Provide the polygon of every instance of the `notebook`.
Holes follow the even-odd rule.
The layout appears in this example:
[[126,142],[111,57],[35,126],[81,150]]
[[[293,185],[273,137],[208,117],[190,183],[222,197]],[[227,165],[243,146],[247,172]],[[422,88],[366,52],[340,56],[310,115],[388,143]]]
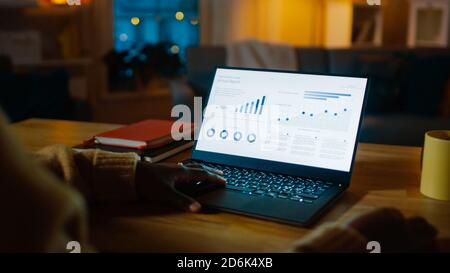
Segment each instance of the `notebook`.
[[[160,148],[170,143],[174,142],[171,132],[174,121],[168,120],[152,120],[143,121],[100,134],[93,137],[89,142],[94,142],[99,145],[110,146],[143,150]],[[183,124],[183,126],[189,126],[191,130],[184,128],[183,138],[187,138],[192,135],[194,126],[191,124]]]

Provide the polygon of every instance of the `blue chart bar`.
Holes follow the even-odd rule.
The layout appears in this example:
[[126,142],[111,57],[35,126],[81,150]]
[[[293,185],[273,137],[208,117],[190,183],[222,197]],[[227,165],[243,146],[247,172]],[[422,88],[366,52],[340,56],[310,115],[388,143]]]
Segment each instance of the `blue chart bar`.
[[260,110],[259,115],[261,115],[264,107],[265,103],[266,96],[263,96]]
[[322,100],[326,101],[327,99],[328,98],[318,97],[306,96],[303,98],[307,99]]
[[258,109],[260,101],[259,98],[256,103],[256,105],[255,109],[254,114],[257,114]]
[[248,102],[243,104],[244,105],[239,106],[236,108],[236,112],[240,112],[240,113],[260,115],[262,114],[263,110],[265,104],[266,96],[264,96],[260,99],[258,99],[255,101]]
[[351,97],[351,94],[341,93],[326,92],[314,91],[305,91],[304,96],[305,99],[326,100],[325,101],[329,99],[338,99],[341,97]]

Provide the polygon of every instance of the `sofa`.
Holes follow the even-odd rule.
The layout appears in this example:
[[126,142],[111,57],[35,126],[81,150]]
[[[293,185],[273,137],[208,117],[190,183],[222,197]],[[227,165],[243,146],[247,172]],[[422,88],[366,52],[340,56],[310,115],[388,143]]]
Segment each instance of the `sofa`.
[[[299,66],[299,72],[325,74],[334,74],[356,76],[369,76],[371,80],[371,86],[360,139],[361,142],[398,145],[417,146],[422,146],[425,132],[436,129],[450,129],[450,117],[444,114],[450,105],[445,103],[444,97],[450,93],[450,49],[370,48],[332,49],[314,48],[296,48]],[[225,47],[218,46],[189,47],[186,52],[187,68],[187,83],[190,91],[186,88],[182,88],[184,95],[176,94],[178,91],[172,91],[176,97],[186,99],[186,92],[190,92],[192,96],[200,96],[207,99],[215,68],[226,65],[227,52]],[[183,103],[183,101],[174,101],[174,103]],[[185,104],[191,104],[187,100]]]

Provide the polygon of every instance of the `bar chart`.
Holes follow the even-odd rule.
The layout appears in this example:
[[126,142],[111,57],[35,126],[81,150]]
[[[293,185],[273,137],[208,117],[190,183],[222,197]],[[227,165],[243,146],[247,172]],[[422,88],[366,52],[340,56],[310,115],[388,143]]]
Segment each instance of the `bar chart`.
[[266,96],[263,96],[263,97],[256,100],[255,101],[247,102],[235,108],[235,112],[238,113],[249,114],[258,115],[262,115],[265,106],[267,102],[266,100]]
[[346,98],[352,97],[351,96],[351,94],[343,93],[328,92],[318,91],[305,91],[304,94],[304,99],[311,100],[319,100],[324,101],[333,100],[337,100],[343,97]]

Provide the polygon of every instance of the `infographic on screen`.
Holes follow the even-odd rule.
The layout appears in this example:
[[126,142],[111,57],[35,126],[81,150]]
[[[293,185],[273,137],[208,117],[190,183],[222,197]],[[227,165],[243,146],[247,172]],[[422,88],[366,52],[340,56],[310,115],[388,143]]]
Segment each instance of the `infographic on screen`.
[[367,82],[366,78],[358,78],[244,70],[230,69],[218,69],[213,84],[196,148],[197,150],[308,166],[348,172],[350,169]]

